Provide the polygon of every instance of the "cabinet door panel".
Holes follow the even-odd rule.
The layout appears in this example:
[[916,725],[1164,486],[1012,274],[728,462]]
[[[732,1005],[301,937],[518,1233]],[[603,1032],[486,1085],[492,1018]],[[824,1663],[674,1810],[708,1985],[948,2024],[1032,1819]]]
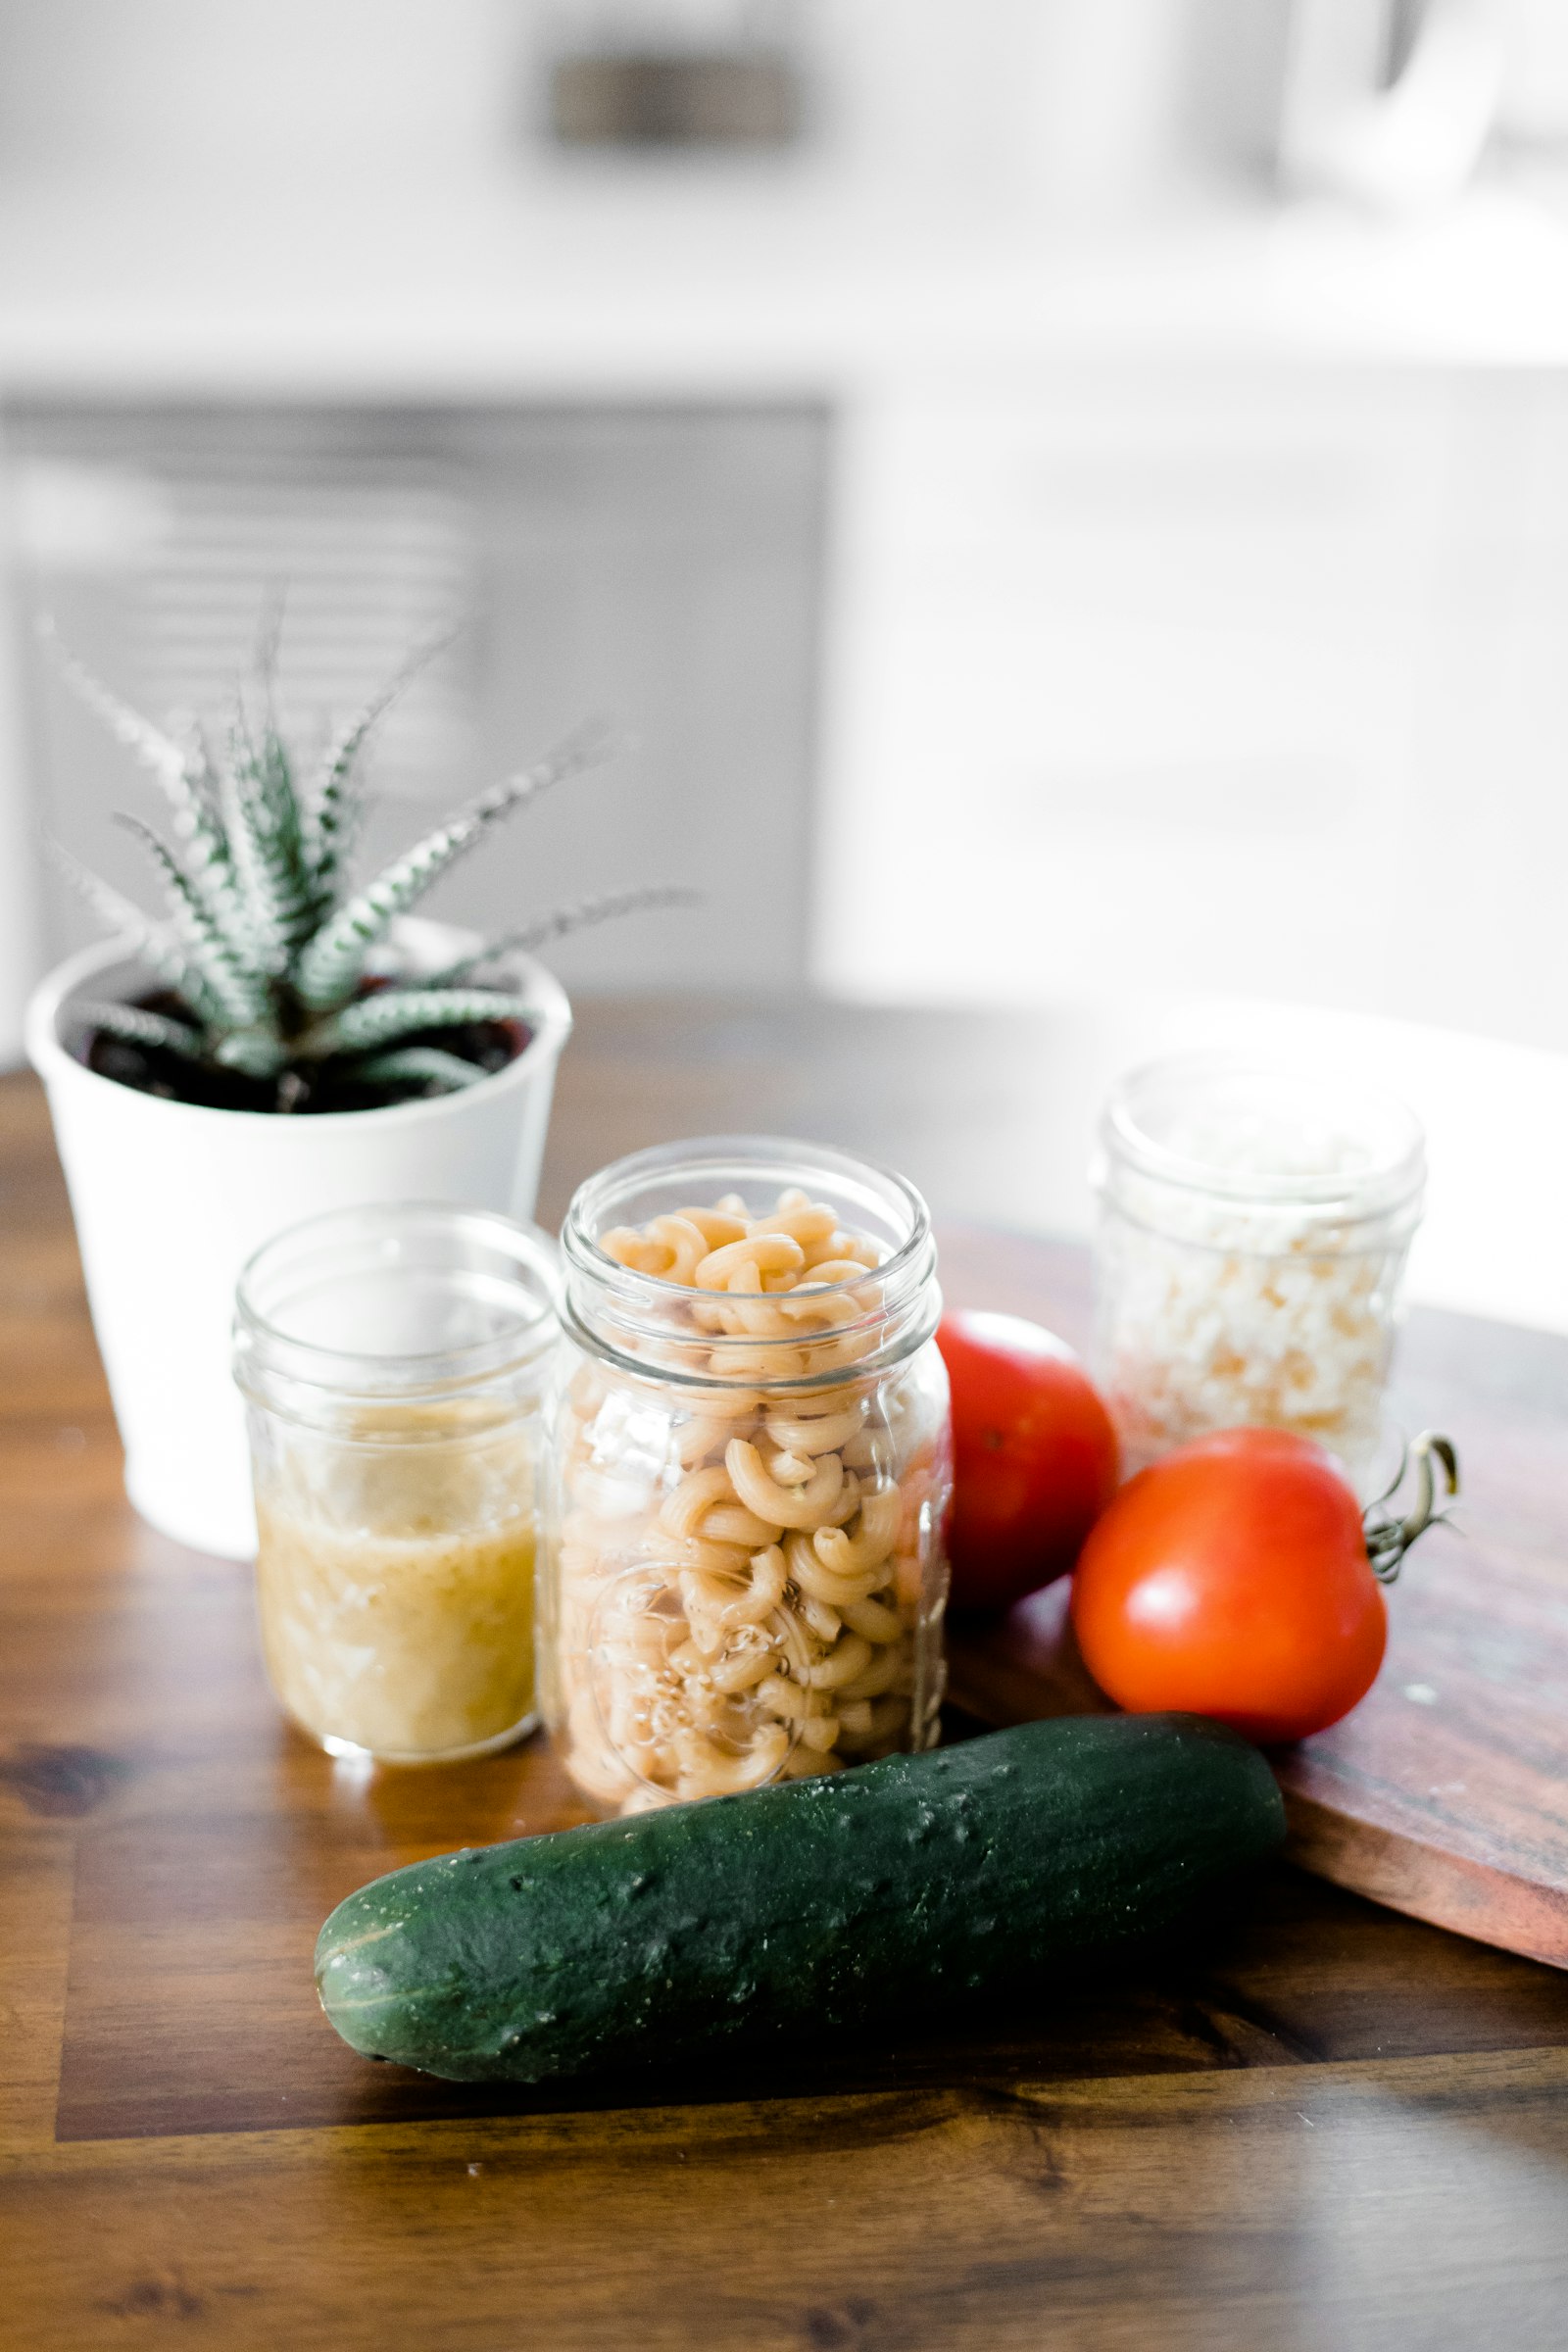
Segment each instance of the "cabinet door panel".
[[[1335,366],[1151,363],[1129,356],[1008,385],[956,381],[897,393],[849,420],[824,819],[847,853],[824,873],[820,956],[828,983],[872,995],[1023,1002],[1167,988],[1268,996],[1486,1028],[1543,1044],[1568,1044],[1568,966],[1557,898],[1568,851],[1568,705],[1556,655],[1568,601],[1568,388],[1561,379]],[[862,903],[852,877],[874,855],[886,887]]]

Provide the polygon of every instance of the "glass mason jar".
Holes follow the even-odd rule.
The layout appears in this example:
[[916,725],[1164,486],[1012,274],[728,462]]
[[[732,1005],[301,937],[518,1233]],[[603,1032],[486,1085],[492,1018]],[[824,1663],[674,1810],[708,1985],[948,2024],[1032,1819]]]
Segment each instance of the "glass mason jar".
[[1363,1490],[1381,1450],[1384,1399],[1408,1248],[1421,1212],[1425,1171],[1422,1128],[1397,1100],[1315,1073],[1269,1067],[1239,1055],[1215,1054],[1164,1060],[1134,1072],[1115,1087],[1103,1116],[1096,1177],[1101,1203],[1097,1248],[1097,1366],[1121,1433],[1127,1471],[1135,1471],[1186,1440],[1215,1429],[1257,1423],[1300,1432],[1332,1449]]
[[935,1741],[945,1677],[942,1650],[951,1446],[947,1375],[933,1339],[941,1304],[925,1203],[904,1180],[831,1150],[766,1138],[718,1138],[649,1151],[612,1166],[578,1190],[564,1225],[564,1331],[553,1402],[541,1616],[544,1714],[574,1785],[600,1811],[624,1813],[816,1773]]
[[234,1373],[247,1399],[259,1534],[258,1597],[267,1668],[282,1708],[329,1752],[406,1763],[457,1760],[502,1747],[535,1727],[534,1605],[537,1470],[543,1387],[558,1335],[556,1251],[549,1238],[497,1215],[438,1205],[390,1205],[327,1213],[282,1232],[254,1255],[241,1276],[236,1305]]

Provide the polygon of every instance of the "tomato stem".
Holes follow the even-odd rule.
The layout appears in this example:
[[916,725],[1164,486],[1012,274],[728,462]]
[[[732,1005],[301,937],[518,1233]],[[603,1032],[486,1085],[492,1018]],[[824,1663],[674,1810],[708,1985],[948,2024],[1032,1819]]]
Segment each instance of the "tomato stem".
[[[1459,1494],[1459,1472],[1455,1447],[1447,1438],[1430,1431],[1422,1433],[1408,1449],[1391,1486],[1366,1508],[1363,1524],[1368,1556],[1374,1575],[1384,1585],[1396,1581],[1406,1551],[1431,1524],[1451,1524],[1444,1510],[1434,1508],[1438,1493],[1438,1477],[1434,1462],[1442,1472],[1445,1502]],[[1413,1467],[1416,1483],[1413,1507],[1402,1516],[1389,1505]]]

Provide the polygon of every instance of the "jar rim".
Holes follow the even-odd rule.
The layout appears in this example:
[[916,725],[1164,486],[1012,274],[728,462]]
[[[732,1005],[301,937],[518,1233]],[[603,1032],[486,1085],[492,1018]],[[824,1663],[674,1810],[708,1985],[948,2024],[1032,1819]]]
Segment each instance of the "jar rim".
[[[1307,1206],[1361,1215],[1405,1207],[1420,1195],[1426,1175],[1424,1132],[1418,1117],[1398,1096],[1311,1061],[1271,1062],[1251,1053],[1215,1051],[1163,1057],[1141,1064],[1116,1080],[1102,1115],[1101,1142],[1106,1161],[1177,1191],[1224,1198],[1243,1207]],[[1242,1165],[1169,1143],[1154,1131],[1152,1107],[1160,1096],[1193,1103],[1204,1096],[1238,1098],[1249,1085],[1277,1102],[1294,1095],[1297,1105],[1324,1123],[1338,1122],[1367,1139],[1361,1152],[1328,1166]],[[1102,1189],[1110,1172],[1103,1165],[1098,1174]]]
[[[283,1228],[255,1250],[240,1272],[234,1306],[235,1378],[248,1395],[260,1379],[278,1378],[296,1387],[351,1397],[411,1401],[468,1389],[523,1367],[552,1348],[559,1333],[561,1283],[557,1248],[547,1233],[495,1212],[437,1200],[377,1203],[321,1212]],[[324,1340],[288,1327],[287,1310],[337,1283],[417,1262],[402,1252],[444,1242],[466,1248],[474,1261],[486,1251],[494,1263],[463,1266],[455,1253],[449,1272],[466,1275],[471,1297],[482,1298],[493,1326],[469,1337],[437,1346],[368,1348]]]
[[[935,1327],[935,1316],[910,1318],[909,1307],[935,1281],[935,1246],[927,1204],[914,1185],[892,1168],[836,1148],[769,1134],[700,1136],[631,1153],[585,1180],[571,1199],[561,1236],[566,1270],[562,1319],[573,1336],[645,1376],[710,1390],[727,1379],[758,1381],[756,1370],[726,1374],[721,1367],[725,1348],[753,1357],[776,1347],[781,1362],[801,1342],[743,1334],[705,1334],[702,1346],[719,1360],[702,1371],[659,1363],[616,1346],[593,1312],[594,1298],[609,1309],[608,1323],[630,1338],[667,1341],[671,1335],[661,1314],[692,1298],[691,1286],[624,1266],[600,1247],[598,1235],[616,1219],[612,1213],[657,1183],[726,1191],[750,1177],[809,1186],[813,1180],[879,1206],[884,1218],[905,1223],[904,1237],[876,1266],[812,1289],[825,1299],[853,1292],[869,1281],[881,1287],[879,1302],[854,1323],[837,1327],[837,1336],[887,1328],[897,1345],[870,1353],[853,1368],[866,1376],[913,1351]],[[777,1386],[804,1390],[844,1382],[844,1367],[777,1377]],[[733,1294],[736,1298],[762,1298],[761,1292]]]

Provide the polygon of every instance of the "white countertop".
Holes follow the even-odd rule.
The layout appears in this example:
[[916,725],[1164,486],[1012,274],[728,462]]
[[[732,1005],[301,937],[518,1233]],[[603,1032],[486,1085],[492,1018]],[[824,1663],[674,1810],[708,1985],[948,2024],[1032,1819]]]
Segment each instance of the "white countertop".
[[1332,209],[1250,210],[1188,196],[1135,226],[1023,237],[983,219],[914,220],[776,170],[700,172],[603,167],[528,178],[407,183],[373,203],[350,186],[268,192],[183,180],[0,179],[0,386],[13,392],[385,398],[838,396],[917,370],[986,373],[1102,356],[1494,367],[1568,366],[1568,222],[1527,195],[1494,188],[1420,225],[1375,224]]

